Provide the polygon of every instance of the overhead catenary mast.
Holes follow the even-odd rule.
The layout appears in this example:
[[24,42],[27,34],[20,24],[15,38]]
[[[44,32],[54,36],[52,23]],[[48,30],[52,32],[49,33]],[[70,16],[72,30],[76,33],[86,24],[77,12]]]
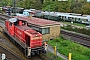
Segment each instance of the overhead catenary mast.
[[17,1],[13,0],[13,15],[16,15],[16,2]]

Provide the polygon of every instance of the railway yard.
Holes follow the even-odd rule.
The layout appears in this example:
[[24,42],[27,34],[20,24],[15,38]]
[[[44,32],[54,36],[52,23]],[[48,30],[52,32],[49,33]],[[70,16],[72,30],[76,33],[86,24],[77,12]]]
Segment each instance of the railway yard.
[[0,0],[0,60],[90,60],[90,10],[90,0],[8,0]]
[[[4,26],[4,21],[1,21],[1,20],[5,20],[11,18],[11,17],[4,15],[0,14],[0,30],[1,31],[0,34],[0,54],[4,53],[5,55],[6,53],[6,58],[9,60],[49,60],[45,55],[43,58],[43,55],[36,55],[30,58],[26,58],[22,52],[21,53],[20,49],[17,48],[19,47],[17,47],[10,41],[8,37],[5,36],[2,32],[3,30],[2,29]],[[88,47],[89,49],[90,47],[90,36],[88,36],[77,33],[64,30],[61,30],[60,32],[62,36],[63,34],[64,38],[72,40],[75,42],[79,43],[80,44]]]

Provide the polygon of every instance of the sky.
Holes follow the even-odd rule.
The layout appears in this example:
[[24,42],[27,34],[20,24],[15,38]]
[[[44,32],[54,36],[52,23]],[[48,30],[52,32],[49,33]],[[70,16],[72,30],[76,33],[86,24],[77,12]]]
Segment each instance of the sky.
[[90,2],[90,0],[87,0],[87,2]]

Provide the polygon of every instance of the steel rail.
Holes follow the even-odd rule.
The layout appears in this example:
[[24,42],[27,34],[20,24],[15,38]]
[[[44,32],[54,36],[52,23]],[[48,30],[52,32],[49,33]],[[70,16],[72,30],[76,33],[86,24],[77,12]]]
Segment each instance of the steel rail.
[[[76,42],[80,44],[85,46],[90,47],[90,43],[89,45],[90,40],[90,36],[89,36],[82,34],[69,31],[65,30],[61,30],[60,33],[63,35],[69,37],[67,36],[71,37],[69,39],[72,37],[74,37],[74,42]],[[76,40],[75,41],[75,39],[76,39]],[[78,40],[77,41],[77,39],[78,39]],[[80,40],[79,41],[79,39],[80,39]]]

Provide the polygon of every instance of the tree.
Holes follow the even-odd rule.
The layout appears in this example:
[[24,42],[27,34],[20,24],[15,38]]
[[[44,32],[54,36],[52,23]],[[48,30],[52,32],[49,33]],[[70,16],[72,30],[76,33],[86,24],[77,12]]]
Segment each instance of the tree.
[[90,14],[90,3],[86,3],[82,8],[82,12],[85,14]]
[[45,0],[40,0],[43,5],[44,1]]
[[[87,0],[69,0],[65,2],[66,1],[61,2],[60,0],[60,2],[57,0],[15,0],[16,2],[16,7],[22,7],[28,9],[33,8],[41,10],[42,9],[43,10],[47,10],[48,12],[49,8],[50,5],[50,11],[54,11],[65,12],[71,12],[85,14],[90,14],[90,6],[89,8],[90,4],[89,1],[87,4]],[[3,0],[1,1],[0,2],[0,6],[13,6],[13,0]]]
[[33,8],[37,9],[41,9],[42,5],[40,0],[24,0],[19,2],[18,1],[18,6],[28,9]]

